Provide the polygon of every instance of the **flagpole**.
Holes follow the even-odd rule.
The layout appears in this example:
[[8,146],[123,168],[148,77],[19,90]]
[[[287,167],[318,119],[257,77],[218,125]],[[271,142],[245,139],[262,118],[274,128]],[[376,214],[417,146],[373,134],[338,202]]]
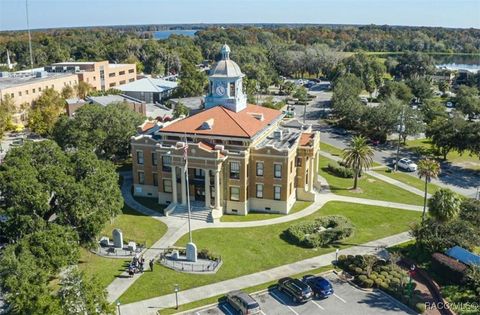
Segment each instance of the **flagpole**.
[[188,144],[186,134],[185,136],[185,173],[187,202],[188,218],[189,239],[190,244],[192,241],[191,220],[191,210],[189,192],[189,186],[188,167]]

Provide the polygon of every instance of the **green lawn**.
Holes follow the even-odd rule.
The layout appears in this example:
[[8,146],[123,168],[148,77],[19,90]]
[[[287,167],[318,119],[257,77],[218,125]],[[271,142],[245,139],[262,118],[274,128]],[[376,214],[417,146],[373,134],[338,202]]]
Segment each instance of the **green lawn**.
[[[244,216],[235,215],[231,215],[225,214],[220,219],[221,222],[239,222],[250,221],[265,220],[285,216],[284,214],[279,214],[259,213],[249,213],[248,215]],[[288,215],[295,213],[304,209],[313,203],[311,202],[301,201],[297,201],[293,206]]]
[[[108,236],[112,239],[112,229],[119,228],[123,231],[124,243],[132,240],[138,243],[146,243],[149,247],[166,233],[167,227],[164,223],[139,213],[125,206],[122,213],[115,218],[112,223],[108,222],[99,236]],[[84,271],[89,275],[93,276],[98,279],[105,287],[111,282],[122,272],[125,270],[127,260],[100,257],[82,248],[79,263],[79,268]]]
[[361,190],[361,192],[356,192],[350,189],[353,187],[353,179],[349,178],[342,178],[331,174],[326,171],[327,166],[329,163],[336,164],[335,161],[322,157],[319,163],[319,174],[325,178],[330,186],[331,191],[339,195],[349,196],[362,198],[373,199],[417,205],[423,205],[423,198],[406,190],[364,174],[359,180],[358,186]]
[[[462,154],[456,151],[451,151],[447,156],[447,161],[455,165],[459,166],[463,168],[475,170],[480,170],[480,160],[478,156],[474,155],[470,155],[470,151],[466,151]],[[424,156],[429,155],[434,155],[435,153],[432,148],[431,139],[417,139],[415,140],[408,140],[405,146],[406,147],[419,154]]]
[[[409,175],[400,171],[396,172],[389,172],[386,170],[376,170],[376,172],[382,175],[384,175],[409,185],[421,190],[424,191],[425,182],[424,178],[421,179],[417,177]],[[428,193],[432,194],[434,193],[442,187],[436,185],[432,183],[428,183]]]
[[[329,153],[334,156],[342,158],[343,156],[343,150],[335,146],[325,143],[322,142],[320,145],[321,152],[322,151]],[[376,166],[380,166],[383,165],[379,163],[374,161],[373,164],[374,168]]]
[[159,204],[157,198],[142,197],[134,196],[134,199],[141,204],[148,208],[157,212],[161,214],[164,214],[164,209],[168,206],[166,205]]
[[[356,227],[356,233],[337,246],[341,248],[363,243],[409,230],[410,224],[419,220],[421,216],[420,212],[409,211],[339,202],[329,202],[320,210],[311,215],[301,219],[285,223],[252,228],[204,229],[193,232],[193,238],[199,249],[206,248],[222,256],[224,263],[216,275],[197,275],[180,273],[157,265],[153,273],[147,273],[137,280],[120,299],[123,304],[168,294],[173,292],[174,284],[178,284],[182,290],[204,285],[264,270],[334,251],[335,248],[306,249],[290,244],[281,237],[282,233],[292,224],[313,219],[320,216],[338,214],[348,217]],[[189,236],[185,234],[176,244],[184,247]]]

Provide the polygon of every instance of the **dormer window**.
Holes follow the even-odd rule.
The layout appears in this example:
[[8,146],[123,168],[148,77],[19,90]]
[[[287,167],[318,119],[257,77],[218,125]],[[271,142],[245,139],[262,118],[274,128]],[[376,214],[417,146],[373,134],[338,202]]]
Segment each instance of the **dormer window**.
[[204,121],[200,127],[201,130],[211,130],[213,128],[214,120],[213,118],[205,121]]

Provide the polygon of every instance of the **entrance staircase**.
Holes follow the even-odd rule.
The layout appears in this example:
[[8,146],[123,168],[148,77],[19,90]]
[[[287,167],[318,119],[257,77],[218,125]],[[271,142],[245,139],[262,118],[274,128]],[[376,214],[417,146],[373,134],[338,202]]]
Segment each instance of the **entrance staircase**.
[[[203,202],[192,201],[191,206],[191,220],[196,220],[213,223],[212,209],[207,208]],[[171,216],[188,219],[188,209],[186,205],[176,205],[174,211],[169,215]]]

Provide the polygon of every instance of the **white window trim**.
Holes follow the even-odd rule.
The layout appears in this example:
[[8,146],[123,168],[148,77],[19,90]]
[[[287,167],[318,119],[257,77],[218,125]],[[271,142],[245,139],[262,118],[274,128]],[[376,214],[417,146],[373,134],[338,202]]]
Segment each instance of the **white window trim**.
[[[229,188],[229,192],[228,190],[229,196],[229,200],[232,201],[240,201],[240,194],[241,194],[240,190],[240,186],[230,185]],[[234,188],[238,188],[239,193],[238,194],[238,200],[234,200],[230,197],[232,197],[231,189]]]
[[[264,184],[262,183],[256,183],[255,186],[255,197],[261,199],[265,198],[264,197]],[[262,194],[260,198],[258,195],[258,186],[261,186],[262,188],[261,193],[262,191]]]
[[[265,173],[265,165],[264,161],[256,161],[255,164],[255,173],[257,177],[264,177]],[[262,175],[258,175],[258,168],[257,166],[260,162],[262,165]]]
[[[273,190],[273,199],[277,201],[281,200],[282,186],[280,185],[273,185],[274,189]],[[276,190],[277,186],[280,190],[280,194],[278,199],[275,198],[276,194]]]
[[[274,162],[273,164],[274,164],[273,175],[274,179],[280,179],[282,178],[283,168],[283,163]],[[276,177],[276,173],[275,166],[278,165],[280,166],[280,176],[278,177]]]

